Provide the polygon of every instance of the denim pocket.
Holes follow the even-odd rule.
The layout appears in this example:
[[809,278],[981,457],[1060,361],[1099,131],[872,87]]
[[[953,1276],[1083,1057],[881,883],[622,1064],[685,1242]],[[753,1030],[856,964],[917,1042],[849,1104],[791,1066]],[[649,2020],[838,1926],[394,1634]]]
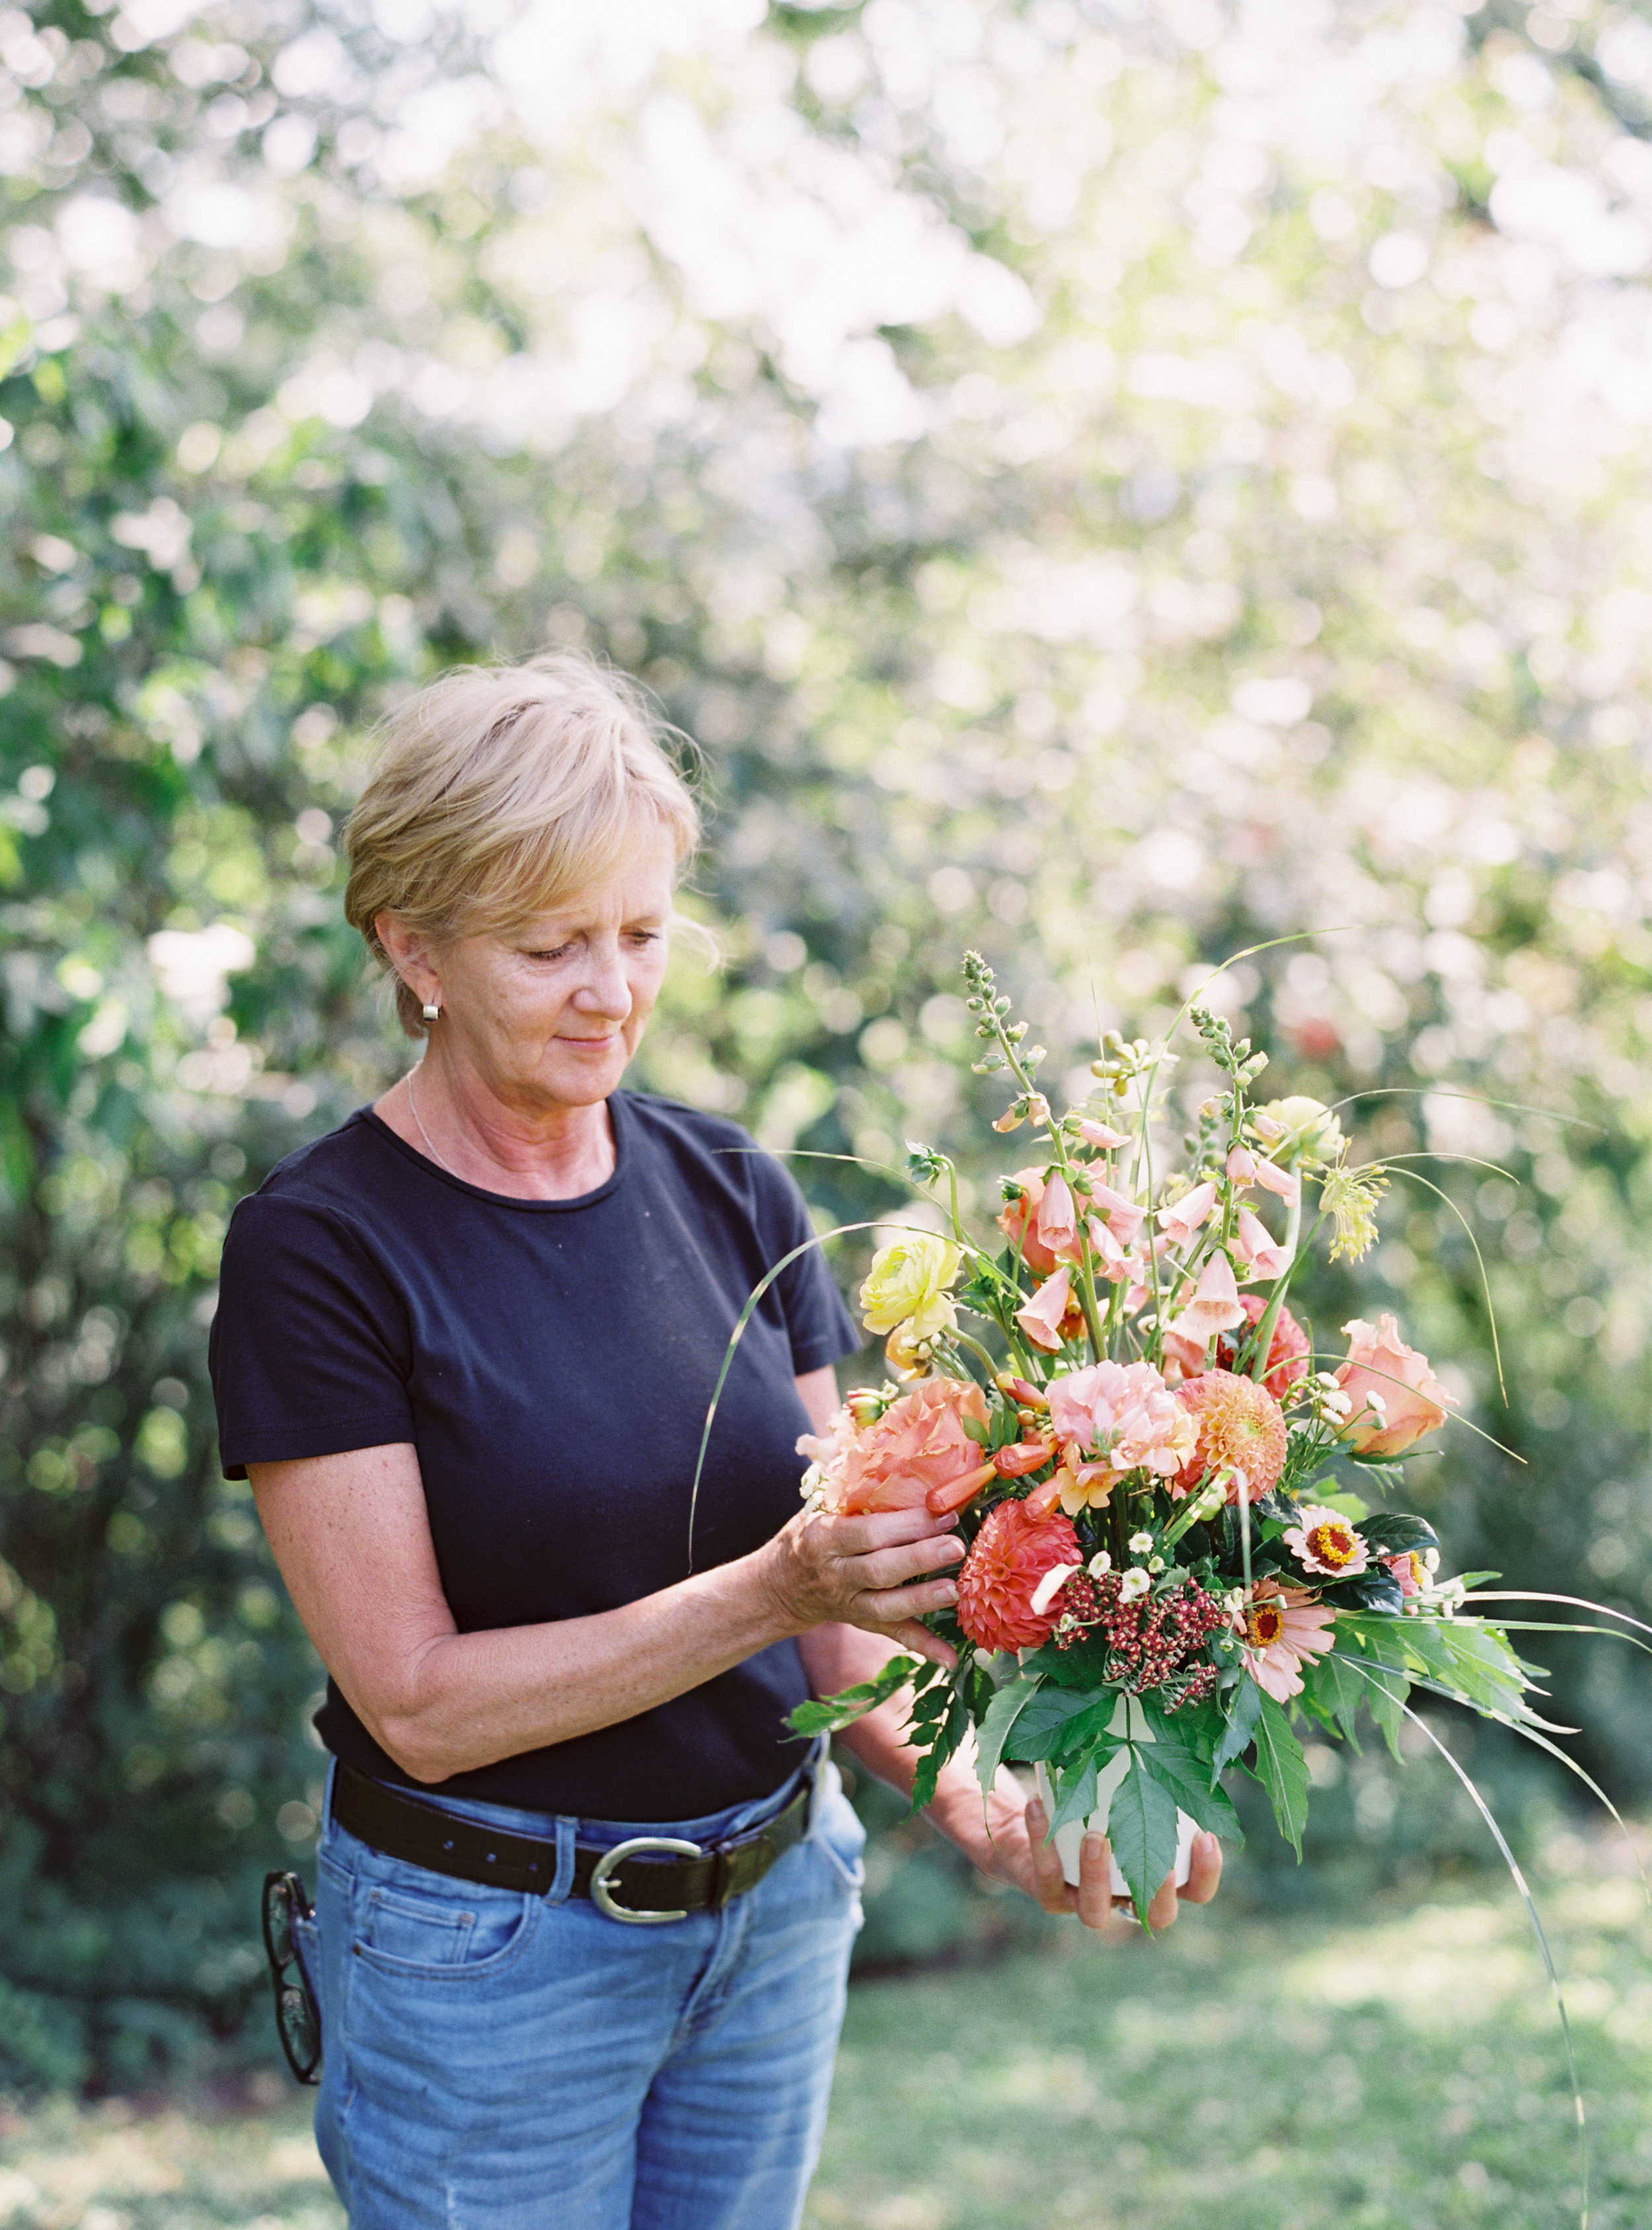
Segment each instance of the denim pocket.
[[843,1791],[835,1768],[830,1768],[823,1777],[823,1785],[817,1801],[816,1819],[811,1823],[810,1840],[818,1847],[848,1890],[858,1893],[865,1881],[863,1855],[867,1833]]
[[532,1934],[544,1900],[534,1893],[502,1892],[454,1880],[410,1866],[400,1870],[392,1882],[358,1879],[353,1950],[380,1973],[440,1978],[465,1976],[498,1970],[519,1955]]

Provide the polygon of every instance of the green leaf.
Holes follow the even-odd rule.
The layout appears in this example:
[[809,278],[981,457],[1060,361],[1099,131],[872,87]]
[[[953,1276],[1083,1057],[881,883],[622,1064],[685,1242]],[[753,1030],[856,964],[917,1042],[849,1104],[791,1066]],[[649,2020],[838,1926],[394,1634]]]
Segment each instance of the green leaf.
[[1309,1778],[1303,1748],[1291,1727],[1283,1707],[1263,1691],[1255,1734],[1255,1765],[1249,1769],[1266,1789],[1281,1835],[1291,1843],[1300,1863],[1301,1835],[1307,1814]]
[[1050,1772],[1056,1801],[1049,1828],[1049,1835],[1073,1819],[1085,1823],[1096,1808],[1098,1769],[1094,1760],[1084,1760],[1071,1767],[1055,1766]]
[[1003,1755],[1005,1744],[1018,1718],[1042,1686],[1042,1676],[1018,1675],[997,1691],[978,1726],[977,1739],[977,1775],[984,1793],[991,1791]]
[[1303,1703],[1328,1726],[1335,1726],[1358,1751],[1359,1746],[1355,1730],[1358,1712],[1368,1696],[1368,1684],[1358,1666],[1346,1663],[1333,1653],[1304,1663]]
[[1207,1782],[1216,1745],[1227,1726],[1226,1716],[1216,1697],[1209,1697],[1168,1711],[1160,1707],[1152,1691],[1134,1699],[1155,1738],[1191,1751],[1205,1769]]
[[1216,1745],[1211,1764],[1210,1778],[1213,1783],[1223,1769],[1242,1756],[1254,1739],[1264,1692],[1249,1674],[1242,1676],[1234,1692],[1233,1703],[1225,1728]]
[[1149,1751],[1145,1744],[1135,1750],[1131,1767],[1114,1792],[1109,1808],[1107,1831],[1113,1854],[1129,1886],[1139,1917],[1144,1921],[1152,1897],[1176,1862],[1178,1834],[1177,1799],[1144,1768]]
[[788,1716],[787,1723],[797,1734],[810,1737],[849,1725],[890,1698],[912,1679],[921,1660],[905,1655],[896,1655],[874,1678],[824,1698],[811,1700],[797,1706]]
[[920,1750],[920,1759],[914,1780],[910,1811],[914,1814],[923,1809],[934,1797],[940,1771],[961,1745],[971,1723],[967,1704],[962,1695],[954,1693],[945,1715],[935,1727],[932,1740],[926,1746],[912,1742],[912,1746]]
[[1212,1787],[1208,1767],[1190,1750],[1161,1739],[1139,1746],[1136,1762],[1174,1797],[1179,1808],[1194,1819],[1200,1827],[1242,1843],[1243,1836],[1236,1814],[1224,1789]]
[[1410,1692],[1410,1684],[1395,1672],[1372,1670],[1367,1673],[1366,1701],[1375,1722],[1397,1762],[1403,1762],[1400,1742],[1405,1702]]
[[1105,1736],[1119,1704],[1117,1692],[1077,1692],[1046,1686],[1035,1702],[1020,1714],[1005,1754],[1018,1762],[1029,1762],[1075,1753],[1087,1743]]

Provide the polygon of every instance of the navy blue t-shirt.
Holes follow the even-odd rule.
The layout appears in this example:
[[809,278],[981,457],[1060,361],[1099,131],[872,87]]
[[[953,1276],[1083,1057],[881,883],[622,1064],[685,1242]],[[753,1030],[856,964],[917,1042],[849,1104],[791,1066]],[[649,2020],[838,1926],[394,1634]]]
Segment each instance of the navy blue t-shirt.
[[[416,1447],[441,1579],[459,1630],[473,1632],[602,1613],[674,1584],[689,1573],[690,1491],[708,1406],[739,1313],[763,1275],[813,1231],[791,1176],[734,1124],[623,1090],[610,1097],[616,1166],[599,1189],[571,1200],[519,1200],[490,1193],[442,1171],[367,1110],[281,1163],[234,1211],[210,1350],[225,1474],[244,1478],[247,1466],[410,1440]],[[692,1817],[768,1795],[798,1763],[784,1718],[808,1692],[796,1645],[789,1640],[629,1721],[453,1776],[442,1789],[468,1797],[588,1818],[653,1821]],[[719,1402],[695,1509],[692,1568],[700,1571],[754,1550],[796,1513],[803,1464],[794,1443],[810,1426],[793,1382],[861,1344],[820,1251],[810,1249],[777,1278],[747,1324]],[[329,1750],[362,1771],[394,1783],[410,1784],[331,1682],[315,1724]]]

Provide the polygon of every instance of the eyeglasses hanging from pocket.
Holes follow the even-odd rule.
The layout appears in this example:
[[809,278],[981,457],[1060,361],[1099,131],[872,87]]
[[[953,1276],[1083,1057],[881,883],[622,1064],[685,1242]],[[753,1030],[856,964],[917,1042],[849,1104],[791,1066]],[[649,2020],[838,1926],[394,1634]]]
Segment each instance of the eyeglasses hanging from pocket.
[[274,1987],[276,2024],[281,2044],[294,2076],[303,2085],[319,2084],[322,2047],[320,2014],[295,1943],[295,1923],[310,1920],[313,1912],[302,1880],[289,1870],[268,1872],[264,1880],[261,1907],[263,1936]]

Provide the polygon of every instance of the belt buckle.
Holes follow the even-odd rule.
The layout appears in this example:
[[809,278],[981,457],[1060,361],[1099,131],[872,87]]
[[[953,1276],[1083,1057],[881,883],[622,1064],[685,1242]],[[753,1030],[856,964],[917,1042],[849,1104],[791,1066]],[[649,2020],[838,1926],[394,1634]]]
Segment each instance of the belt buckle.
[[610,1918],[630,1924],[653,1924],[676,1922],[687,1917],[687,1909],[644,1912],[617,1903],[607,1884],[618,1866],[629,1857],[645,1851],[664,1852],[690,1858],[703,1856],[700,1847],[691,1841],[668,1837],[642,1836],[632,1838],[614,1846],[600,1859],[590,1877],[589,1889],[591,1900]]

